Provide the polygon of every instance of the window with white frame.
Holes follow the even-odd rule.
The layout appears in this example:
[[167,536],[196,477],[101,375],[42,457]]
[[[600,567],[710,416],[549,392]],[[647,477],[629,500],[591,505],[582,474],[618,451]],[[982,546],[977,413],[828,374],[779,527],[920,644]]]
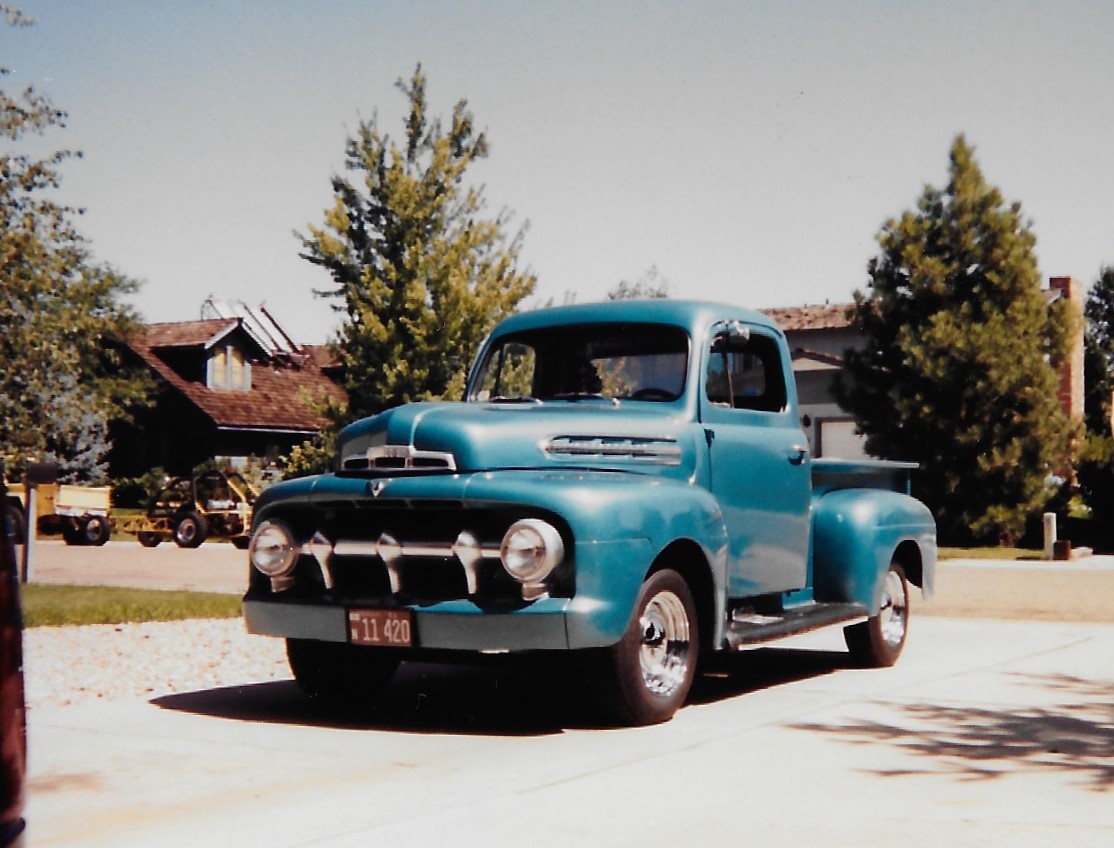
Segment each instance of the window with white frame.
[[214,347],[208,360],[207,385],[212,389],[247,391],[251,389],[251,370],[250,363],[239,348],[231,344]]

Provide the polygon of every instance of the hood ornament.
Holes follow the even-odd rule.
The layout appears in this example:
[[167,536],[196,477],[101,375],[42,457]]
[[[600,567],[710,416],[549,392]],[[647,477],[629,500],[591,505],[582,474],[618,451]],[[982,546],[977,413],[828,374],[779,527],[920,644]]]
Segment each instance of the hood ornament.
[[383,491],[387,488],[389,481],[385,480],[375,480],[368,483],[368,489],[372,496],[378,498]]

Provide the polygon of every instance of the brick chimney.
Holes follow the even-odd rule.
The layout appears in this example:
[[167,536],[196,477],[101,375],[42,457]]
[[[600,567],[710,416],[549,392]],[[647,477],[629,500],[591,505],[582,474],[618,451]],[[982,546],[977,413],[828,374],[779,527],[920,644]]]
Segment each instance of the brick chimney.
[[1082,283],[1073,277],[1052,277],[1049,284],[1051,292],[1059,292],[1059,297],[1067,301],[1078,319],[1076,332],[1071,340],[1068,357],[1060,368],[1058,398],[1066,414],[1075,419],[1082,419],[1084,412],[1084,327],[1083,318],[1084,296]]

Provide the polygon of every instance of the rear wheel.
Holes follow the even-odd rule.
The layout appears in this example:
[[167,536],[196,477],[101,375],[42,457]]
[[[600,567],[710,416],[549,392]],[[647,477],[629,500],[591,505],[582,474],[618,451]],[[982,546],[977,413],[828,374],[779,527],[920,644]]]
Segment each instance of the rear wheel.
[[98,546],[103,545],[109,541],[111,534],[111,525],[106,517],[97,515],[93,515],[86,520],[82,529],[82,533],[86,544],[94,545]]
[[288,661],[296,681],[305,694],[312,698],[336,704],[355,704],[374,699],[388,683],[400,664],[398,656],[378,648],[312,640],[286,639]]
[[647,725],[668,721],[684,702],[695,676],[699,647],[697,620],[692,594],[685,580],[675,571],[667,569],[653,573],[643,584],[633,617],[622,639],[603,656],[600,685],[607,709],[621,722],[637,725]]
[[64,541],[68,545],[79,546],[88,544],[88,540],[85,535],[84,528],[79,520],[75,519],[65,518],[62,522],[62,527],[61,529]]
[[173,534],[175,543],[181,548],[197,548],[203,543],[208,534],[208,523],[203,516],[195,512],[191,512],[181,516],[176,525]]
[[909,598],[908,585],[903,569],[897,562],[892,562],[882,584],[879,612],[866,621],[844,628],[845,641],[855,663],[865,667],[888,667],[894,665],[902,652],[907,636],[909,613]]
[[157,547],[161,543],[162,538],[158,533],[147,531],[140,531],[136,533],[138,542],[144,547],[151,548]]

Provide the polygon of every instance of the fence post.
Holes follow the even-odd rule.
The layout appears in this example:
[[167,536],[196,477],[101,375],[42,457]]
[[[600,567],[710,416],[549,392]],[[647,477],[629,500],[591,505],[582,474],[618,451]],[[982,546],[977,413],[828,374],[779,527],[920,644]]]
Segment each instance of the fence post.
[[1055,547],[1057,539],[1057,517],[1055,513],[1043,513],[1043,558],[1046,560],[1053,560],[1055,553]]

